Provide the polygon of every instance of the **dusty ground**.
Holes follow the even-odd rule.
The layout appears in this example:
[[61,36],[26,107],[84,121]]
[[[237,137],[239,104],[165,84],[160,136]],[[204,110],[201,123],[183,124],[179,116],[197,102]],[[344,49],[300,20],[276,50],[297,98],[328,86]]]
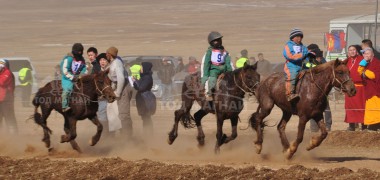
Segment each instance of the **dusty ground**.
[[[287,0],[279,2],[273,0],[256,2],[245,0],[236,2],[224,1],[150,1],[103,1],[97,0],[73,1],[51,1],[47,0],[29,1],[9,1],[1,0],[0,11],[0,56],[26,56],[31,57],[36,68],[40,86],[53,77],[52,69],[75,42],[82,42],[86,47],[95,46],[102,52],[111,45],[118,47],[121,55],[143,54],[148,55],[178,55],[186,57],[193,55],[200,58],[207,46],[206,38],[209,31],[218,29],[224,36],[224,44],[234,57],[244,47],[253,55],[263,51],[266,58],[274,62],[282,61],[281,52],[290,30],[294,27],[300,27],[305,33],[304,43],[308,44],[314,42],[323,46],[323,33],[328,31],[328,21],[333,18],[364,13],[373,13],[375,1],[356,1],[352,0],[316,1]],[[177,107],[160,107],[154,118],[154,137],[142,137],[141,122],[134,106],[132,109],[135,133],[135,141],[127,141],[121,136],[102,140],[94,147],[88,146],[87,140],[95,133],[95,127],[88,121],[79,122],[77,141],[85,153],[79,154],[72,150],[69,144],[59,144],[59,138],[63,131],[63,120],[59,114],[51,113],[48,124],[53,131],[52,142],[56,152],[48,153],[41,140],[43,130],[28,119],[34,109],[20,107],[21,99],[17,99],[17,119],[20,130],[20,136],[9,136],[5,129],[1,129],[0,144],[0,179],[148,179],[219,179],[223,178],[240,179],[256,178],[261,179],[380,179],[380,134],[376,132],[345,132],[347,126],[344,122],[344,105],[342,101],[330,101],[333,115],[333,130],[321,146],[311,151],[304,150],[310,138],[309,128],[305,134],[304,141],[291,161],[284,160],[278,135],[274,127],[266,127],[263,151],[261,155],[255,154],[253,142],[255,135],[251,129],[238,131],[239,137],[231,143],[222,146],[220,155],[214,155],[213,150],[215,139],[215,121],[212,115],[205,116],[203,125],[206,135],[206,145],[202,148],[197,148],[196,129],[184,130],[181,126],[179,136],[173,145],[167,145],[166,139],[173,123],[173,112]],[[247,102],[246,108],[241,115],[240,129],[247,127],[247,119],[257,106],[255,102]],[[287,128],[289,140],[295,140],[297,118],[293,117]],[[269,124],[276,124],[281,114],[276,107],[268,118]],[[225,123],[225,131],[229,133],[229,123]]]

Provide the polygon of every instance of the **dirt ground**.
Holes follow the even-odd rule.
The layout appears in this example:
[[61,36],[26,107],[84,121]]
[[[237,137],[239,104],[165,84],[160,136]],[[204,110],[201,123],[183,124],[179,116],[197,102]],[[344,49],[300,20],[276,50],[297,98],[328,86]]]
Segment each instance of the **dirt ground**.
[[[307,126],[304,140],[292,160],[286,161],[283,156],[281,144],[275,127],[266,127],[264,137],[263,152],[259,155],[255,153],[253,141],[256,137],[252,129],[242,130],[248,126],[247,119],[258,105],[252,100],[246,102],[241,117],[237,139],[223,146],[219,155],[214,155],[216,125],[214,116],[209,115],[204,118],[203,128],[206,134],[206,145],[201,148],[197,146],[196,129],[179,128],[179,135],[173,145],[168,145],[166,140],[173,123],[174,110],[179,107],[180,102],[176,101],[173,106],[159,106],[154,118],[154,136],[143,137],[141,120],[136,111],[136,107],[131,107],[135,138],[129,142],[119,134],[113,138],[102,138],[96,146],[89,146],[88,141],[95,132],[95,126],[89,121],[78,122],[78,135],[77,140],[83,151],[81,155],[71,149],[70,145],[58,143],[63,131],[63,118],[54,111],[48,120],[48,126],[53,130],[52,141],[55,151],[49,153],[42,142],[42,129],[29,119],[34,109],[21,107],[21,99],[16,98],[16,113],[20,134],[16,136],[8,135],[3,125],[0,131],[0,179],[161,179],[331,179],[380,179],[380,132],[346,132],[347,125],[344,121],[344,101],[330,101],[333,118],[332,130],[320,147],[310,151],[305,151],[311,135],[310,130]],[[223,42],[233,57],[245,47],[255,57],[260,51],[272,62],[282,62],[281,51],[291,29],[295,27],[301,28],[305,33],[304,44],[317,43],[323,48],[323,33],[328,31],[328,24],[330,19],[352,15],[372,13],[375,7],[375,1],[333,0],[329,1],[323,0],[310,1],[292,0],[242,1],[233,2],[224,0],[214,1],[199,1],[170,0],[158,1],[146,0],[132,1],[102,0],[64,1],[39,0],[33,1],[11,1],[1,0],[0,11],[0,57],[21,56],[30,57],[37,70],[37,77],[41,86],[52,79],[53,68],[70,49],[73,43],[80,42],[84,44],[86,49],[93,45],[103,52],[110,46],[118,46],[120,55],[173,55],[187,57],[191,55],[200,58],[207,47],[206,36],[212,30],[220,31],[224,35]],[[295,139],[298,117],[293,117],[287,127],[287,135],[291,142]],[[267,119],[270,125],[275,125],[282,115],[276,107]],[[226,120],[224,132],[230,134],[230,124]],[[196,112],[196,105],[191,112]]]

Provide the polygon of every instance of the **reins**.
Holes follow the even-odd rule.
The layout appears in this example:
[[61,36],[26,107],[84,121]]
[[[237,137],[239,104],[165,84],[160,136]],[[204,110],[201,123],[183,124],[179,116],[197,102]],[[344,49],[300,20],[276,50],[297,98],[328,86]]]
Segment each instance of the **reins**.
[[[338,89],[339,92],[342,93],[344,88],[344,86],[343,88],[344,83],[348,82],[351,79],[348,79],[342,82],[338,79],[336,77],[334,68],[332,68],[333,80],[332,78],[331,84],[333,85],[335,81],[339,83],[340,84],[340,88],[337,88],[334,86],[335,89]],[[314,83],[318,88],[319,89],[320,89],[324,96],[327,98],[327,96],[321,87],[316,83],[312,72],[312,68],[309,69],[311,76],[311,78]]]
[[233,75],[234,79],[234,82],[237,87],[242,91],[245,93],[246,93],[250,96],[254,95],[255,93],[253,88],[255,88],[259,83],[260,82],[256,82],[251,88],[249,87],[248,86],[245,82],[244,83],[243,77],[241,72],[240,74],[242,81],[243,86],[244,86],[249,90],[248,92],[245,90],[237,83],[235,75]]

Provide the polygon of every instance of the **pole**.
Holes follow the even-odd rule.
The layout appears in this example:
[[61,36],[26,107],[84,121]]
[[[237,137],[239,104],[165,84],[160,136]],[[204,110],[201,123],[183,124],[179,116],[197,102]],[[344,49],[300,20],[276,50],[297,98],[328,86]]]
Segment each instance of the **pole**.
[[377,37],[377,29],[378,15],[378,0],[376,2],[376,8],[375,21],[375,25],[374,40],[374,49],[378,49],[376,48],[377,46],[376,47],[377,42],[376,44],[377,39],[376,41]]

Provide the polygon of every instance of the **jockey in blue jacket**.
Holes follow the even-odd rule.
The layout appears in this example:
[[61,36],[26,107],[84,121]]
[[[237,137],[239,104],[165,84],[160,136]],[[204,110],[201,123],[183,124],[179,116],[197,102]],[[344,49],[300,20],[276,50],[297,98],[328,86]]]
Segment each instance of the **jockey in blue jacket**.
[[284,68],[284,70],[286,74],[286,91],[287,99],[288,101],[292,101],[300,97],[299,96],[299,95],[295,93],[295,91],[296,79],[299,72],[302,68],[302,64],[303,62],[306,58],[308,54],[308,50],[307,47],[302,44],[303,34],[303,33],[300,29],[296,28],[290,32],[290,36],[289,37],[290,39],[286,44],[283,51],[283,56],[285,57],[286,61]]
[[73,82],[76,82],[78,79],[80,74],[85,74],[87,69],[86,66],[85,61],[82,55],[84,47],[81,43],[75,43],[72,48],[72,52],[67,54],[63,59],[60,64],[60,69],[62,76],[61,80],[63,92],[62,93],[62,111],[65,112],[71,109],[68,105],[68,101],[71,91],[72,93],[73,87]]

